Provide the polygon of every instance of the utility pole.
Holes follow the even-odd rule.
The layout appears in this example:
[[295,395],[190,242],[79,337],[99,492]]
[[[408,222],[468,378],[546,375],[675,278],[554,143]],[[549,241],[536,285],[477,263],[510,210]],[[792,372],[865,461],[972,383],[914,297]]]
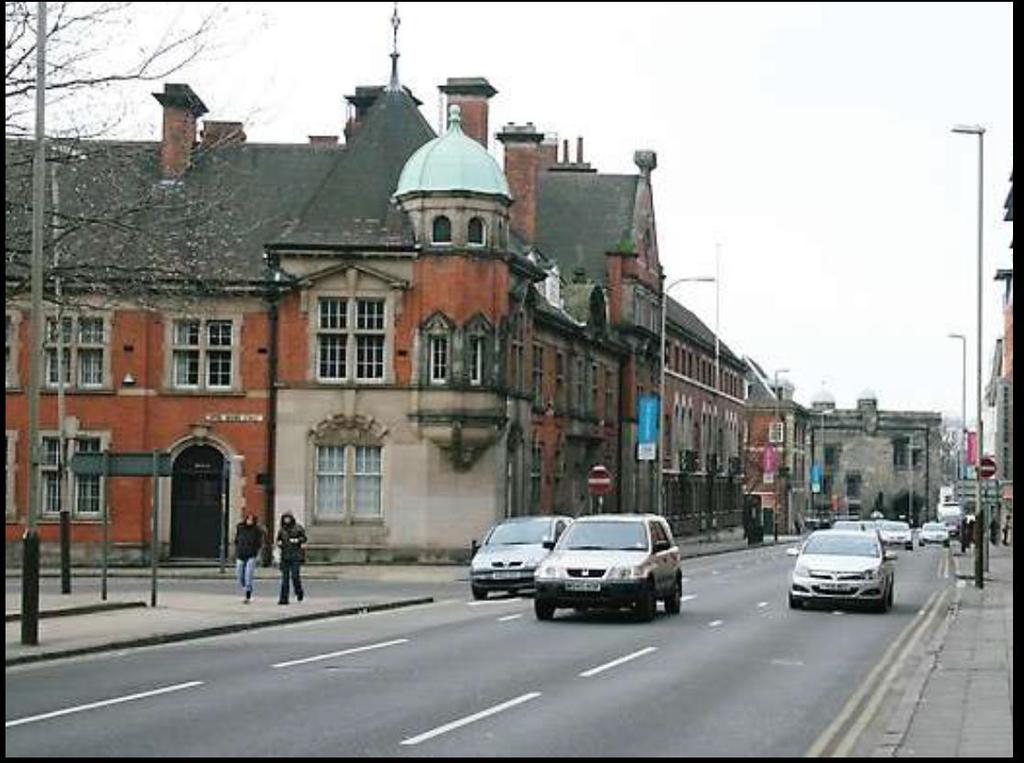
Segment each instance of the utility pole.
[[982,395],[982,364],[983,360],[982,327],[983,242],[983,150],[985,127],[977,126],[957,126],[952,129],[954,133],[978,135],[978,206],[977,229],[977,341],[976,392],[978,463],[975,467],[976,506],[975,511],[975,541],[976,545],[975,562],[975,586],[980,589],[984,588],[983,549],[985,512],[983,508],[981,479],[978,473],[983,446]]
[[[54,289],[57,306],[56,329],[57,413],[58,427],[58,485],[60,504],[60,544],[61,594],[71,594],[70,549],[71,534],[70,521],[70,501],[71,493],[68,475],[68,443],[66,425],[65,375],[70,373],[70,348],[68,352],[68,363],[65,364],[63,295],[62,290],[62,280],[59,274],[59,256],[57,243],[59,236],[54,235],[53,247]],[[59,194],[56,169],[56,164],[50,167],[52,205],[55,212],[59,209]]]
[[31,283],[31,306],[28,396],[29,418],[29,484],[26,529],[23,537],[22,562],[21,643],[27,645],[38,645],[39,581],[40,545],[37,523],[39,492],[39,469],[41,450],[39,440],[39,401],[41,364],[43,231],[45,196],[45,46],[47,29],[46,2],[37,2],[36,41],[36,90],[35,151],[33,174]]

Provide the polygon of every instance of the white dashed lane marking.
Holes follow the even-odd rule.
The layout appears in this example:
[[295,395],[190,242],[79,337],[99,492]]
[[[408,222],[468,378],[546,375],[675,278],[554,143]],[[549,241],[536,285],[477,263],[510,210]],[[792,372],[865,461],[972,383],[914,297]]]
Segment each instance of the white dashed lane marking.
[[498,618],[498,622],[505,622],[517,619],[523,617],[522,613],[510,615]]
[[70,714],[131,701],[178,691],[203,685],[203,681],[191,681],[154,690],[81,705],[38,715],[26,717],[5,722],[5,729]]
[[541,696],[541,692],[531,692],[487,709],[443,725],[413,737],[403,740],[400,744],[409,746],[416,745],[435,737],[516,706]]
[[715,620],[708,623],[708,627],[717,627],[722,625],[724,621],[720,620]]
[[596,667],[580,673],[579,677],[590,677],[596,675],[609,669],[625,663],[637,658],[656,651],[657,647],[647,647],[617,659]]
[[406,643],[410,640],[402,638],[390,641],[323,654],[313,656],[296,660],[283,662],[272,665],[273,668],[279,668],[290,667],[357,653],[365,652],[400,644]]
[[697,596],[696,594],[692,594],[688,595],[683,595],[681,598],[681,602],[686,602],[694,599],[698,597]]
[[768,602],[764,601],[760,601],[762,602],[758,602],[757,607],[759,608],[763,608],[768,606]]

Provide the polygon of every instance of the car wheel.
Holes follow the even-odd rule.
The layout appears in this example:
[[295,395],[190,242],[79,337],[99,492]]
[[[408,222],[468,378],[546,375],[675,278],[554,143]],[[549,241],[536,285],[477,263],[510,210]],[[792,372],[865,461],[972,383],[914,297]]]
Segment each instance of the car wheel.
[[905,549],[908,550],[913,551],[914,547],[912,542],[909,542],[905,544]]
[[645,590],[636,604],[635,607],[638,619],[643,622],[649,622],[653,620],[655,616],[657,604],[657,599],[655,587],[653,581],[649,580]]
[[553,603],[536,599],[535,598],[534,603],[535,616],[538,620],[547,621],[552,620],[555,612],[555,607]]
[[476,600],[485,600],[488,596],[488,592],[485,590],[475,586],[471,587],[473,598]]
[[672,591],[669,596],[664,599],[664,604],[666,613],[672,615],[678,614],[681,609],[681,598],[682,594],[681,587],[681,580],[679,576],[676,576]]
[[790,593],[788,598],[789,602],[789,607],[792,609],[803,609],[803,602],[795,597]]

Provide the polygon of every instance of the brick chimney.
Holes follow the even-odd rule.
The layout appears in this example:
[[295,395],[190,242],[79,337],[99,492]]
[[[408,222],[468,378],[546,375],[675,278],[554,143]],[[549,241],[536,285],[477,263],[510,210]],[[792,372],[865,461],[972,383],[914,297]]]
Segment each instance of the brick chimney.
[[222,121],[204,120],[201,136],[201,145],[204,149],[226,145],[238,145],[244,143],[247,137],[244,131],[243,123],[232,121]]
[[461,109],[461,123],[463,131],[478,142],[486,149],[488,145],[488,102],[498,91],[490,85],[486,78],[478,77],[469,78],[449,78],[445,85],[439,86],[439,90],[447,96],[447,106],[459,105]]
[[496,137],[504,145],[504,170],[514,200],[510,212],[512,228],[530,243],[535,243],[538,182],[542,163],[546,163],[548,150],[540,144],[545,136],[537,131],[533,123],[518,125],[508,123]]
[[181,177],[191,164],[191,154],[196,141],[196,119],[209,111],[205,105],[187,84],[165,84],[164,93],[152,93],[163,108],[163,128],[161,150],[161,162],[165,177]]

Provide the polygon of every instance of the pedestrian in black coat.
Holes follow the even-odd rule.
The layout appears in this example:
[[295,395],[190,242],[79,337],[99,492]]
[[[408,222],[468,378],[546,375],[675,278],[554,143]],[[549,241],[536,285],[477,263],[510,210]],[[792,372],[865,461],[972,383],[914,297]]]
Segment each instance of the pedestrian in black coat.
[[291,512],[285,512],[281,518],[281,525],[277,535],[276,542],[280,552],[281,587],[278,603],[284,605],[289,603],[289,577],[294,588],[297,600],[301,602],[305,598],[300,575],[300,567],[305,558],[304,545],[307,541],[305,530],[295,519]]
[[235,542],[236,572],[238,581],[244,592],[244,603],[249,603],[253,593],[253,585],[255,570],[259,554],[264,544],[265,533],[254,514],[249,513],[236,527]]

